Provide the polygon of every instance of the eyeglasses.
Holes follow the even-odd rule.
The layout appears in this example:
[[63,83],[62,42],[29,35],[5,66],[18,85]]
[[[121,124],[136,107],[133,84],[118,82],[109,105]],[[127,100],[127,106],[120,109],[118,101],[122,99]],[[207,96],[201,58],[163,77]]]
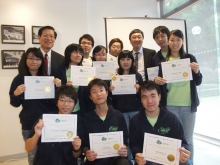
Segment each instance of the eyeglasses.
[[120,45],[116,46],[117,45],[112,45],[111,48],[116,49],[114,48],[120,49],[122,47]]
[[78,54],[82,56],[83,56],[83,53],[79,51],[73,51],[74,54]]
[[26,58],[32,62],[36,61],[37,62],[43,61],[39,58],[35,58],[29,57],[31,58]]
[[59,99],[59,100],[62,104],[66,103],[70,104],[74,103],[74,100],[70,99],[69,100],[65,99]]
[[52,35],[46,34],[42,34],[43,39],[44,38],[48,38],[49,36],[50,39],[54,39],[55,37]]
[[159,35],[161,36],[157,36],[156,35],[155,40],[159,40],[161,38],[162,39],[166,37],[166,35]]
[[86,45],[86,44],[91,46],[93,44],[90,42],[83,42],[80,44],[85,45]]

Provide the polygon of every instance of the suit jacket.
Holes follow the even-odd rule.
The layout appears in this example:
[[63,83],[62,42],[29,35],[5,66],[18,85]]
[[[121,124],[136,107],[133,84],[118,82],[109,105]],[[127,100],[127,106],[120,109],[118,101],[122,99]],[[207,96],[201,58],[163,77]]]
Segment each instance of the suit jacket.
[[153,57],[156,53],[156,51],[151,49],[145,48],[143,48],[143,52],[144,62],[144,66],[145,76],[145,80],[148,80],[147,68],[148,68],[152,67],[153,63],[152,65],[152,59]]

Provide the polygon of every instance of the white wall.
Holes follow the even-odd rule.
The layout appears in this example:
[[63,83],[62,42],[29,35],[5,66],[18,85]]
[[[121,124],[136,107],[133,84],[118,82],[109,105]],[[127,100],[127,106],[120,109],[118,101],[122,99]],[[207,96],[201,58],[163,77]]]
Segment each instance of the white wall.
[[[105,40],[105,30],[104,17],[145,17],[143,16],[147,15],[150,17],[157,18],[159,17],[158,10],[157,1],[155,0],[88,0],[88,28],[89,34],[91,34],[94,38],[95,42],[95,46],[97,45],[101,45],[105,46],[106,45]],[[129,40],[129,33],[127,39]],[[138,29],[138,24],[137,27]]]
[[[32,46],[39,47],[39,45],[31,45],[31,25],[40,26],[53,25],[58,33],[58,37],[55,43],[54,50],[62,54],[66,46],[71,43],[77,43],[80,36],[85,33],[91,34],[95,40],[95,45],[101,44],[105,46],[105,38],[104,21],[103,17],[141,17],[147,15],[151,17],[158,17],[157,10],[157,4],[156,0],[100,0],[25,0],[0,0],[0,24],[17,25],[24,25],[26,32],[26,44],[0,44],[0,50],[26,50],[27,48]],[[10,155],[22,153],[24,152],[24,143],[21,134],[21,128],[18,115],[22,107],[16,108],[9,105],[9,96],[8,94],[11,82],[17,73],[16,69],[9,70],[0,68],[0,140],[0,157]]]
[[[32,45],[31,36],[31,25],[40,26],[50,25],[54,27],[58,33],[58,37],[55,43],[53,50],[63,54],[65,47],[69,44],[74,42],[78,44],[78,40],[81,35],[88,32],[87,15],[87,9],[86,11],[87,1],[85,0],[40,0],[0,0],[0,24],[17,25],[24,25],[26,32],[26,44],[0,44],[0,50],[25,50],[29,47],[35,46],[36,47],[40,46],[37,44]],[[1,69],[2,66],[0,66],[0,132],[0,157],[3,156],[16,154],[25,152],[24,147],[24,143],[21,134],[21,127],[18,115],[22,107],[16,108],[12,107],[9,103],[9,90],[11,82],[17,74],[17,69]],[[0,61],[1,64],[1,58]]]

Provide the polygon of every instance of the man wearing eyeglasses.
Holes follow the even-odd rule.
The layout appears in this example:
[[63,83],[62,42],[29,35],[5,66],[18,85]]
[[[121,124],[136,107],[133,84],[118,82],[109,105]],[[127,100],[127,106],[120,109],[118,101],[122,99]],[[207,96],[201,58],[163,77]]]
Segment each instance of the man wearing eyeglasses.
[[84,66],[92,66],[92,60],[91,56],[89,56],[90,53],[94,45],[94,40],[92,36],[88,34],[85,34],[79,38],[79,43],[82,47],[84,51],[84,54],[82,64]]
[[62,63],[65,57],[56,52],[52,50],[52,48],[57,37],[57,34],[54,28],[50,26],[43,26],[45,27],[41,27],[38,32],[38,37],[40,44],[40,49],[44,57],[48,75],[52,74],[51,73],[51,69]]
[[[51,73],[51,70],[62,63],[64,59],[64,56],[52,50],[52,48],[57,37],[57,34],[54,28],[50,26],[43,26],[45,27],[41,27],[38,32],[38,37],[40,44],[40,51],[41,51],[43,55],[46,68],[48,75],[52,74]],[[18,69],[20,74],[22,71],[22,65],[21,67],[19,63],[19,65]]]

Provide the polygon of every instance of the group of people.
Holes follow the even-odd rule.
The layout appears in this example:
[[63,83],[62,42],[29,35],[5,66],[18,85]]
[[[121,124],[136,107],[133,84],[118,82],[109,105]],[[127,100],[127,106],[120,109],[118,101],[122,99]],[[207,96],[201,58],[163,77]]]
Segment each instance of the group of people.
[[[184,37],[182,31],[177,29],[170,32],[168,28],[164,26],[156,27],[153,32],[153,37],[155,41],[161,49],[156,53],[156,51],[142,46],[144,39],[144,33],[139,29],[135,29],[130,32],[129,37],[133,50],[123,50],[123,42],[118,38],[112,39],[109,43],[109,54],[104,46],[100,45],[94,47],[94,40],[92,36],[88,34],[84,34],[79,40],[78,44],[73,43],[67,46],[64,52],[64,56],[52,50],[57,34],[54,28],[50,26],[43,26],[38,33],[38,37],[40,44],[40,48],[30,48],[23,54],[18,67],[19,74],[13,79],[9,93],[11,106],[19,107],[22,104],[22,109],[19,115],[22,128],[22,133],[25,143],[25,148],[28,153],[28,157],[29,165],[37,165],[54,164],[52,165],[76,164],[79,157],[85,156],[85,164],[108,165],[113,164],[130,164],[133,158],[138,165],[154,165],[156,163],[145,160],[143,153],[144,133],[149,133],[182,140],[182,146],[179,150],[180,154],[180,164],[184,164],[188,165],[193,164],[193,135],[197,108],[199,101],[196,86],[200,85],[202,81],[202,75],[199,70],[199,66],[194,56],[185,52],[183,48]],[[136,78],[136,94],[111,95],[114,88],[110,80],[102,80],[98,78],[94,78],[87,86],[76,86],[71,80],[71,66],[92,66],[93,61],[107,61],[110,56],[115,57],[118,67],[115,74],[122,75],[134,74]],[[77,114],[78,118],[77,127],[77,135],[72,142],[61,142],[41,143],[41,136],[44,123],[41,115],[46,113],[57,114]],[[112,131],[123,131],[124,143],[118,151],[119,157],[97,159],[97,152],[90,150],[89,137],[89,133],[111,132]],[[24,100],[24,94],[26,88],[24,84],[24,76],[49,76],[54,76],[54,83],[56,90],[55,99],[40,99]],[[192,71],[193,80],[173,83],[167,83],[162,74],[161,62],[184,59],[189,57]],[[153,81],[148,80],[147,68],[153,67],[159,65],[159,73],[157,78]],[[170,128],[166,132],[158,131],[164,128]],[[89,54],[93,49],[92,55]]]

